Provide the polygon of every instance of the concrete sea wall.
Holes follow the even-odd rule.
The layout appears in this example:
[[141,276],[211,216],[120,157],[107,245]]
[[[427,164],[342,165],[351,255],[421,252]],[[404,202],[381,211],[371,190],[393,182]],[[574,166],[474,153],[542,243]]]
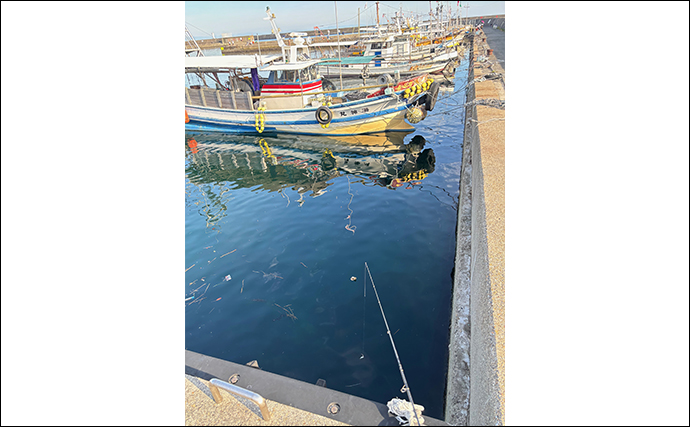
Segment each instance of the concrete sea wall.
[[[505,419],[504,280],[505,218],[504,185],[505,134],[504,125],[504,70],[493,55],[487,55],[487,46],[481,33],[471,42],[466,107],[465,130],[460,188],[460,207],[458,214],[456,260],[450,338],[445,421],[452,425],[503,425]],[[489,60],[475,61],[477,56],[486,56]]]

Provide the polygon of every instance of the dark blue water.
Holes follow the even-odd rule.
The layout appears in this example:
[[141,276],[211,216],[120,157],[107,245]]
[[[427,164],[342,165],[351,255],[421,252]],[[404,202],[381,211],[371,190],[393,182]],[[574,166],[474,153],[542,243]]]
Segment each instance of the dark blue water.
[[239,136],[187,133],[185,158],[186,254],[186,349],[242,364],[257,359],[263,370],[312,383],[324,378],[329,388],[385,403],[395,396],[405,398],[400,373],[370,281],[364,298],[364,262],[368,263],[416,403],[425,406],[424,414],[442,419],[447,359],[462,139],[465,62],[456,70],[460,81],[453,89],[441,91],[434,111],[409,134],[380,135],[334,139],[300,136]]

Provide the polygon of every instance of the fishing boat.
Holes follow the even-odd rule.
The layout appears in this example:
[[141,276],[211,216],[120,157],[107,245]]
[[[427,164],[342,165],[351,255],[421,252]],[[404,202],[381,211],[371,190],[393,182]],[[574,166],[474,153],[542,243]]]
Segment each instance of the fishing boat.
[[[236,133],[278,133],[328,135],[352,135],[392,131],[409,131],[433,109],[438,92],[439,83],[426,73],[417,75],[400,82],[388,81],[384,84],[350,88],[338,87],[318,73],[320,60],[311,59],[309,49],[303,38],[306,33],[290,33],[293,43],[286,45],[274,21],[276,16],[267,8],[266,12],[283,55],[224,56],[214,57],[185,57],[185,70],[187,77],[185,88],[185,126],[187,130],[197,130]],[[215,90],[208,86],[207,79],[216,84]],[[192,84],[196,78],[198,84]],[[262,75],[268,73],[267,79]]]
[[[377,25],[373,28],[363,28],[360,40],[321,42],[310,44],[320,56],[327,72],[323,73],[326,78],[333,78],[341,73],[346,78],[358,77],[365,80],[371,78],[384,82],[390,77],[397,81],[402,77],[423,73],[442,74],[448,77],[454,75],[459,55],[457,49],[465,35],[459,31],[453,31],[449,28],[417,23],[414,19],[405,21],[401,13],[396,12],[392,18],[393,22],[384,27],[379,25],[377,4]],[[347,55],[343,58],[333,53],[334,50],[342,52],[345,47]],[[378,80],[379,76],[384,76],[382,80]]]
[[[320,49],[341,49],[345,47],[352,52],[344,58],[337,58],[334,54],[322,55],[321,62],[325,69],[324,77],[332,79],[341,74],[346,78],[358,77],[364,79],[376,79],[380,76],[387,74],[398,80],[402,77],[423,73],[453,75],[458,59],[458,53],[455,47],[460,44],[456,38],[434,44],[417,45],[413,34],[404,33],[388,34],[378,32],[364,36],[361,40],[354,42],[326,42],[314,43],[310,46]],[[351,50],[359,46],[359,50]]]

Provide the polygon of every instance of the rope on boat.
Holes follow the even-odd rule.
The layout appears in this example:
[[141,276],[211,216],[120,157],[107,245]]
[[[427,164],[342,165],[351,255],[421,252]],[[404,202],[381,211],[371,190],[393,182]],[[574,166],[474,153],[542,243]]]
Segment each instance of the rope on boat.
[[[372,277],[367,263],[365,261],[365,268],[368,273],[370,279],[380,308],[387,331],[389,337],[394,351],[402,379],[404,384],[402,391],[406,392],[406,393],[413,408],[416,408],[411,394],[410,388],[407,382],[401,362],[394,343],[393,337],[390,330],[380,301],[379,296]],[[421,425],[418,418],[417,411],[413,409],[417,423],[417,425]],[[366,282],[366,275],[365,280]]]

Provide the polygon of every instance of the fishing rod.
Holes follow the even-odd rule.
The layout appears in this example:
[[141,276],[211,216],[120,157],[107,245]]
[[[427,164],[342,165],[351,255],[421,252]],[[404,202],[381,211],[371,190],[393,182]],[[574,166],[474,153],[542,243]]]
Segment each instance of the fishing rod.
[[[365,261],[365,267],[371,280],[372,284],[383,318],[387,331],[389,337],[395,354],[402,379],[404,384],[404,388],[411,404],[415,417],[417,421],[417,425],[421,425],[417,413],[413,399],[411,393],[410,388],[407,382],[401,362],[390,330],[379,298],[378,293],[376,288],[367,263]],[[365,278],[366,281],[366,275]],[[366,290],[366,284],[365,287]]]

